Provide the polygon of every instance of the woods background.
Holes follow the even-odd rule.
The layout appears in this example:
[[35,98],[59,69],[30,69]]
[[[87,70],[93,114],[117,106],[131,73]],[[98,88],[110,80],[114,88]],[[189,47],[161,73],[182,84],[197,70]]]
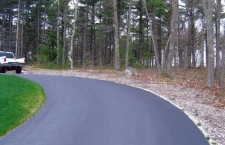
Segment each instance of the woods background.
[[130,66],[137,68],[147,67],[156,67],[159,77],[163,75],[173,78],[174,72],[181,68],[185,70],[192,68],[207,68],[207,87],[213,88],[216,80],[218,80],[222,90],[224,90],[225,65],[225,61],[224,20],[225,14],[223,8],[224,1],[218,0],[115,0],[59,0],[0,0],[0,51],[12,51],[17,58],[22,57],[26,57],[27,63],[35,63],[47,65],[50,67],[74,67],[91,68],[97,67],[108,68],[113,68],[116,70],[122,70]]

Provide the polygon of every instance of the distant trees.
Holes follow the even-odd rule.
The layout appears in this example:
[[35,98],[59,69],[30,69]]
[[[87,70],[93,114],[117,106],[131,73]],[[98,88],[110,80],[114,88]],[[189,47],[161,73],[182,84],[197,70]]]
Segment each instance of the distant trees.
[[172,78],[174,70],[179,67],[185,70],[191,68],[207,66],[208,70],[208,87],[213,87],[215,79],[219,79],[221,86],[224,86],[224,73],[225,69],[224,56],[225,51],[221,39],[224,35],[220,29],[224,13],[223,7],[220,0],[213,1],[209,0],[132,0],[79,0],[79,5],[74,5],[78,1],[72,0],[0,0],[0,50],[13,51],[18,57],[25,56],[30,63],[47,63],[52,65],[65,67],[70,65],[71,69],[74,66],[92,68],[95,66],[108,67],[112,67],[116,70],[127,68],[128,66],[139,67],[156,67],[160,78],[162,72]]

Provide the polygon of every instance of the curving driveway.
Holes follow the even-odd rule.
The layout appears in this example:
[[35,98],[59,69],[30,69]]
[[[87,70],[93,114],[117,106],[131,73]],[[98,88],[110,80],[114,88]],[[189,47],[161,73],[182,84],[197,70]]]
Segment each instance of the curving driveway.
[[29,79],[38,83],[44,87],[47,97],[47,102],[41,111],[29,121],[0,140],[0,145],[209,145],[205,138],[193,122],[181,111],[162,99],[151,93],[135,88],[109,82],[72,77],[52,76],[24,75],[19,76]]

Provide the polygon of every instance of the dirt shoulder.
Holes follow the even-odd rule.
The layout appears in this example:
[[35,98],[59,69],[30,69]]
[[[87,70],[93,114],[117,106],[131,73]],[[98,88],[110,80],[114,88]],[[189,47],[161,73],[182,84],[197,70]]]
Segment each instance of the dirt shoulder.
[[[203,133],[208,140],[210,144],[215,145],[225,145],[225,110],[222,103],[218,100],[216,95],[206,89],[202,88],[198,86],[199,82],[194,84],[196,85],[193,88],[193,82],[189,84],[188,82],[193,81],[198,81],[192,76],[186,81],[181,77],[176,77],[176,79],[180,79],[180,81],[171,82],[166,79],[156,79],[155,73],[151,72],[146,73],[141,71],[137,76],[130,77],[126,77],[122,71],[121,72],[108,70],[103,71],[101,70],[51,70],[34,68],[30,66],[24,68],[26,74],[49,75],[70,76],[86,78],[109,81],[139,88],[153,93],[159,96],[177,107],[187,114],[192,121],[196,124]],[[188,77],[185,77],[186,80]]]

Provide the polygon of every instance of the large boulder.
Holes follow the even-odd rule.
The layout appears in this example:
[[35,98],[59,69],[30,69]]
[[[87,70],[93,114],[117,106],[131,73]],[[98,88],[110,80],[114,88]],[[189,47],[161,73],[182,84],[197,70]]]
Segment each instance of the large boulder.
[[129,67],[124,71],[125,75],[129,77],[133,75],[137,75],[137,70],[135,68]]

